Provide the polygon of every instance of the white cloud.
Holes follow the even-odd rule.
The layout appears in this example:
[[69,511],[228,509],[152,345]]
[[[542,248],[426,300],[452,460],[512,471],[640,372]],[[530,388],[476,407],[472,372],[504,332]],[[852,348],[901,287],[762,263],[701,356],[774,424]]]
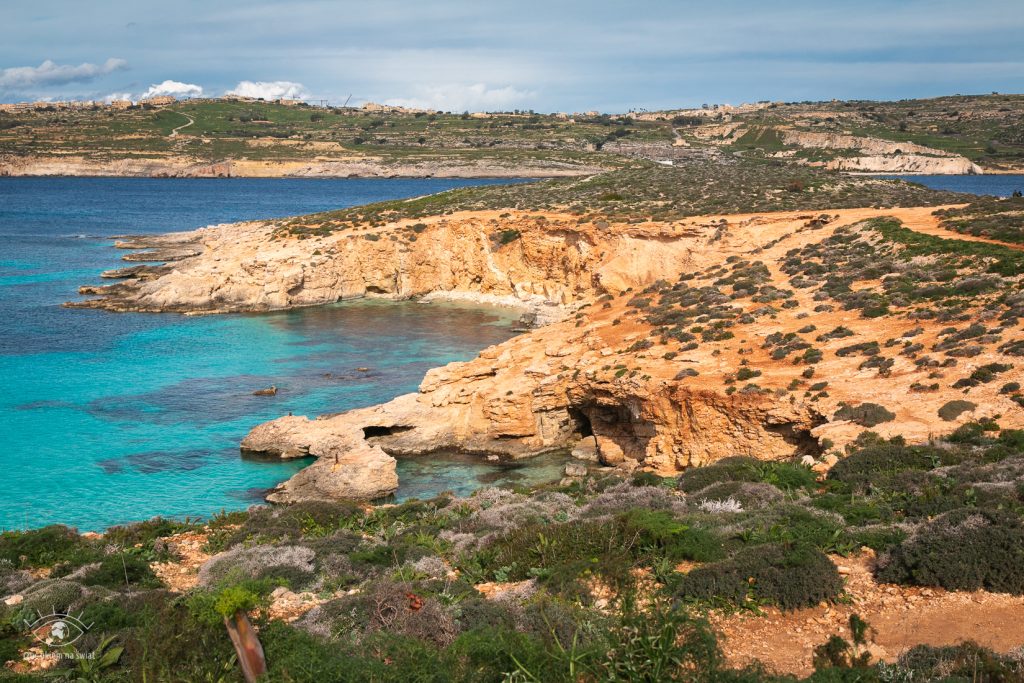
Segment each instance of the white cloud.
[[417,87],[414,96],[409,98],[395,98],[386,100],[385,104],[443,111],[486,111],[507,110],[527,107],[529,101],[535,97],[536,93],[517,89],[511,86],[499,88],[489,88],[485,83],[470,84],[455,84],[424,86]]
[[123,92],[125,93],[111,93],[103,97],[102,101],[108,104],[116,100],[126,100],[131,101],[133,98],[131,93]]
[[61,65],[47,59],[37,67],[12,67],[0,70],[0,89],[19,90],[48,85],[57,85],[75,82],[85,82],[127,68],[127,62],[122,59],[111,58],[102,64],[83,63],[79,65]]
[[288,81],[257,82],[251,81],[241,81],[231,90],[225,94],[266,100],[285,99],[304,99],[309,96],[304,86],[300,83]]
[[200,85],[191,84],[170,80],[166,80],[161,83],[151,85],[147,91],[140,96],[140,99],[146,99],[152,97],[168,95],[179,98],[188,97],[197,97],[203,95],[203,89]]

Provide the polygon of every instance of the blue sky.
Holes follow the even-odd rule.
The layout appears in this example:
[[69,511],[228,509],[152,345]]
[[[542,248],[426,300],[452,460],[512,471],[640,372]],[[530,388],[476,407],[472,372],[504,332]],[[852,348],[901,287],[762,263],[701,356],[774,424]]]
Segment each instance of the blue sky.
[[1024,3],[1020,0],[816,0],[618,1],[359,0],[238,1],[232,0],[0,0],[0,102],[40,99],[88,99],[161,92],[215,95],[232,92],[317,99],[390,102],[452,110],[517,108],[553,111],[654,109],[761,100],[894,99],[961,93],[1024,92]]

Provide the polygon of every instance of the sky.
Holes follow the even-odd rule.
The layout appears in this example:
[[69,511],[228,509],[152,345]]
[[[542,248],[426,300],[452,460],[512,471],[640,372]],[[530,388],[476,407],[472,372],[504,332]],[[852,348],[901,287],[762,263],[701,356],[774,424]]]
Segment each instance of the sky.
[[0,0],[0,103],[46,99],[138,99],[147,95],[218,96],[226,93],[329,101],[332,105],[370,101],[456,111],[528,109],[544,112],[651,110],[764,100],[899,99],[955,94],[1024,93],[1024,0],[650,0],[516,0],[278,0]]

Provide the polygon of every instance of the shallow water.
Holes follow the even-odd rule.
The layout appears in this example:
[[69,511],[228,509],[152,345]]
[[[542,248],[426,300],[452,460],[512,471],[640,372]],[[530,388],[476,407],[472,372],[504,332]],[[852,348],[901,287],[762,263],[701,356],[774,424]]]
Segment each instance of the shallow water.
[[490,462],[478,455],[466,455],[454,453],[437,453],[416,457],[399,457],[397,465],[400,487],[393,497],[398,502],[413,498],[426,499],[447,491],[460,496],[467,496],[481,487],[528,488],[560,480],[566,464],[570,458],[567,451],[556,451],[513,462]]
[[[260,500],[264,490],[283,480],[304,464],[242,460],[237,444],[252,425],[290,412],[312,415],[378,403],[415,389],[427,369],[475,355],[480,349],[511,337],[513,318],[507,311],[452,305],[361,301],[271,314],[197,317],[116,313],[61,308],[82,283],[98,282],[101,270],[122,265],[110,239],[115,234],[182,230],[219,222],[289,215],[396,197],[414,196],[482,181],[424,180],[222,180],[150,179],[0,178],[0,377],[4,383],[0,398],[0,528],[20,528],[60,522],[91,530],[153,516],[207,516],[222,509],[240,509]],[[433,495],[413,471],[407,479],[418,495]],[[276,397],[257,397],[251,392],[274,384],[280,389]]]

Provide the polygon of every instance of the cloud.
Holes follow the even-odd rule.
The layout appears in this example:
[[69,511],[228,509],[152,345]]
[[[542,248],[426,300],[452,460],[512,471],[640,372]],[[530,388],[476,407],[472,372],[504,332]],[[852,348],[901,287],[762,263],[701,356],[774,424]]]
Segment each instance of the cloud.
[[231,90],[225,94],[266,100],[285,99],[304,99],[309,96],[304,86],[300,83],[288,81],[257,82],[251,81],[241,81]]
[[116,100],[126,100],[131,101],[133,98],[131,93],[124,92],[122,93],[111,93],[102,97],[102,101],[108,104]]
[[491,111],[523,108],[536,96],[535,92],[516,89],[511,86],[499,88],[489,88],[485,83],[469,84],[455,84],[424,86],[417,87],[413,97],[387,99],[385,104],[443,111]]
[[37,67],[12,67],[0,70],[0,89],[15,90],[22,90],[40,86],[53,85],[90,81],[99,77],[127,68],[127,60],[111,58],[102,64],[83,63],[79,65],[61,65],[47,59]]
[[203,95],[203,88],[198,85],[169,80],[166,80],[161,83],[151,85],[147,91],[140,96],[140,100],[158,96],[168,95],[180,98],[187,97],[197,97]]

